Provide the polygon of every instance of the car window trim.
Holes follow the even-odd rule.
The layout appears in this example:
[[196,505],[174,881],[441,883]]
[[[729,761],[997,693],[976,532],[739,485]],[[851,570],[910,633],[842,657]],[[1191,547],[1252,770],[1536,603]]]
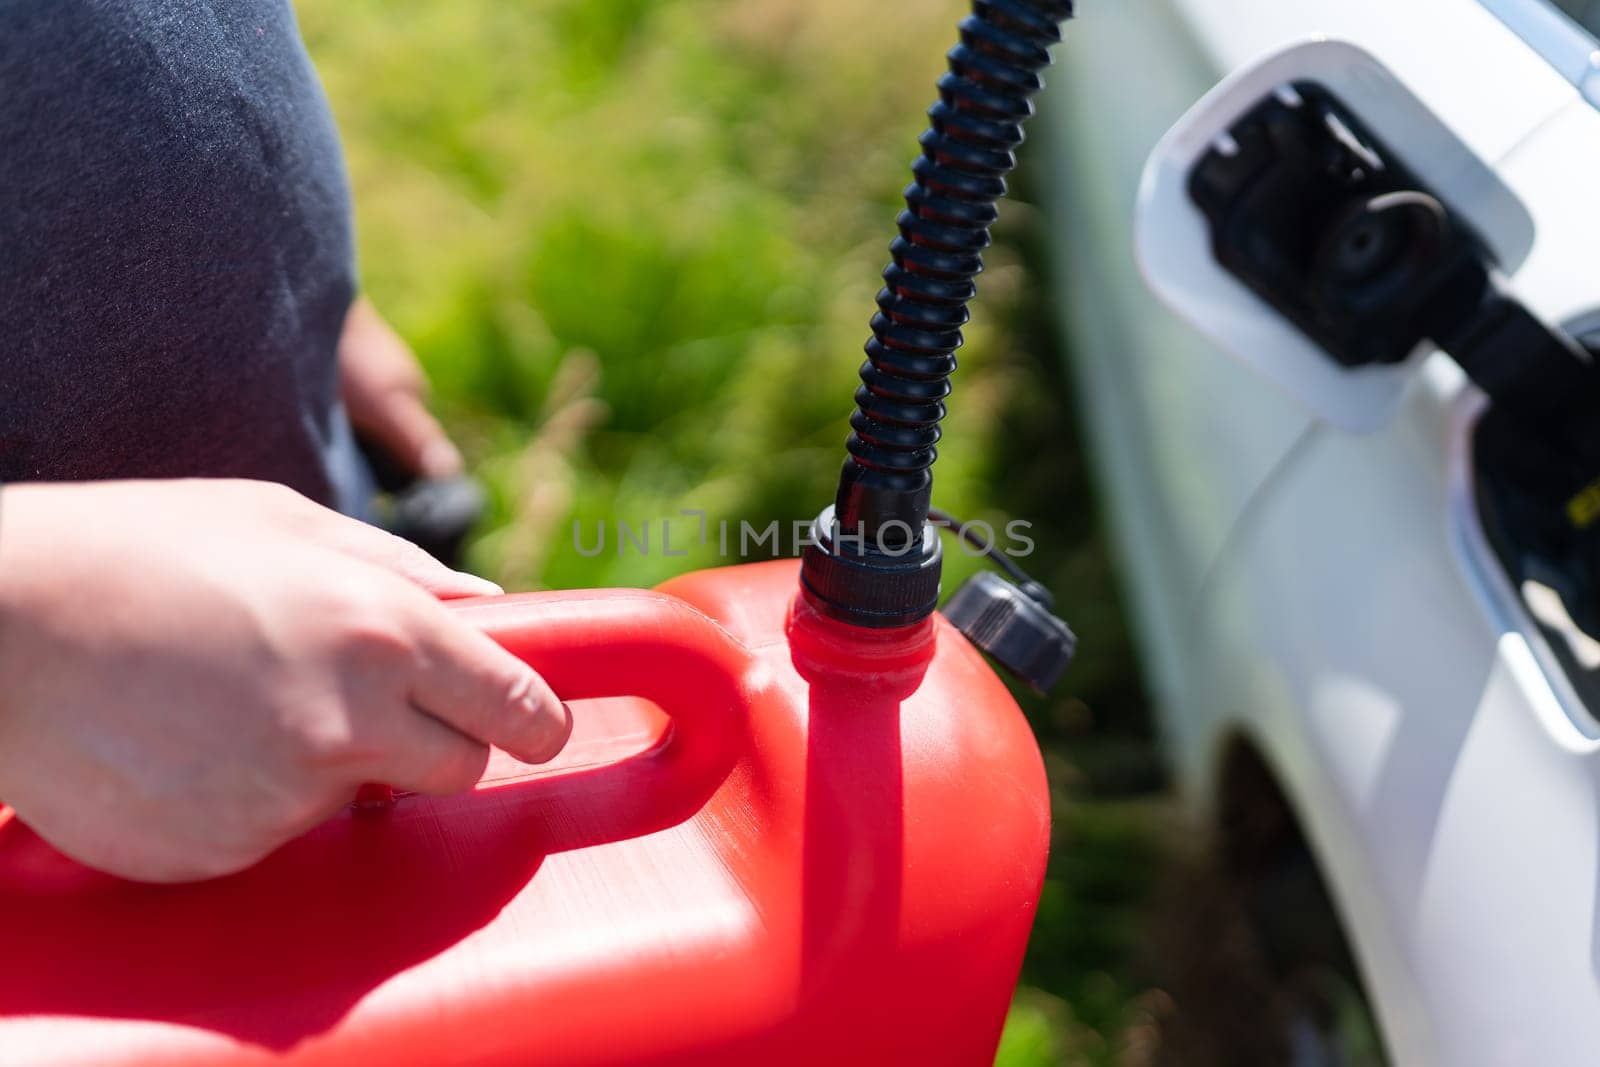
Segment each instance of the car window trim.
[[1539,54],[1593,106],[1600,108],[1600,42],[1566,13],[1546,0],[1480,0],[1478,1]]

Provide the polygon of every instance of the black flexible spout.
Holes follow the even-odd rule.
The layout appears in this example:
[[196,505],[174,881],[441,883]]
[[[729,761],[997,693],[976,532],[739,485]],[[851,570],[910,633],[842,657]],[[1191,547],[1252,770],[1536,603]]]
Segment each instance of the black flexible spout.
[[941,99],[928,111],[933,124],[923,135],[899,224],[869,340],[835,504],[819,517],[804,558],[802,581],[808,597],[824,612],[860,626],[903,626],[931,614],[937,604],[940,566],[939,539],[927,525],[934,462],[952,374],[989,235],[1022,136],[1022,123],[1033,114],[1031,97],[1043,86],[1038,73],[1050,63],[1049,48],[1060,40],[1059,23],[1073,15],[1073,0],[974,0],[973,11],[960,25],[960,42],[948,54],[949,72],[937,83]]

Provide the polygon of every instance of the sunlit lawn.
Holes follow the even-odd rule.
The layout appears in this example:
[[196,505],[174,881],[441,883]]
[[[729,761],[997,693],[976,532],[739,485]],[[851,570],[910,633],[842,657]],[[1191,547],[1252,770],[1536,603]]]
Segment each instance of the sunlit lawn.
[[[698,547],[690,518],[678,520],[689,557],[574,550],[574,522],[591,542],[600,521],[655,525],[689,507],[735,523],[806,520],[832,495],[867,320],[923,111],[963,6],[953,0],[528,0],[298,0],[303,26],[345,134],[357,199],[364,285],[428,365],[440,407],[493,493],[493,516],[473,562],[511,588],[654,584],[689,567],[717,564],[715,542]],[[1058,793],[1056,851],[1027,970],[1002,1052],[1005,1064],[1118,1063],[1146,1023],[1131,961],[1162,808],[1145,794],[1150,776],[1139,727],[1144,713],[1064,400],[1059,356],[1039,322],[1028,248],[1040,238],[1036,213],[1014,203],[984,278],[937,469],[938,503],[962,515],[1039,523],[1039,566],[1057,590],[1088,650],[1058,699],[1030,702]],[[1108,800],[1103,782],[1129,779],[1136,796]],[[975,565],[953,551],[947,589]]]

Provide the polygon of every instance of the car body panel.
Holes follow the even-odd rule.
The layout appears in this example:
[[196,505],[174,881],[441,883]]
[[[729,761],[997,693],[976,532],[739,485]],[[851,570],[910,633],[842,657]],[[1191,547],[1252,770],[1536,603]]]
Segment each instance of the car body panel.
[[[1180,754],[1194,780],[1204,780],[1235,730],[1256,739],[1290,796],[1346,922],[1397,1063],[1563,1064],[1600,1036],[1600,995],[1589,959],[1595,876],[1591,742],[1564,713],[1521,633],[1502,617],[1456,524],[1470,521],[1460,487],[1436,457],[1462,451],[1475,400],[1463,390],[1455,410],[1441,410],[1434,395],[1455,377],[1453,365],[1434,365],[1408,396],[1400,417],[1381,433],[1360,436],[1319,429],[1296,454],[1296,472],[1262,500],[1217,567],[1196,660],[1194,707],[1215,710],[1212,747]],[[1542,1010],[1583,1019],[1583,1026],[1550,1029],[1526,1024]],[[1589,1044],[1561,1047],[1581,1033]]]
[[1593,175],[1600,171],[1600,115],[1565,77],[1475,0],[1299,0],[1153,0],[1089,8],[1070,36],[1042,111],[1045,175],[1039,186],[1054,232],[1058,315],[1074,340],[1073,369],[1169,751],[1190,805],[1202,814],[1216,801],[1225,747],[1246,736],[1276,772],[1330,883],[1396,1063],[1498,1065],[1591,1063],[1600,1044],[1600,853],[1596,831],[1600,725],[1572,697],[1478,532],[1469,479],[1469,431],[1483,400],[1445,355],[1429,355],[1390,422],[1367,434],[1327,426],[1164,309],[1139,282],[1132,251],[1135,188],[1146,156],[1166,129],[1228,69],[1317,33],[1345,38],[1374,53],[1508,183],[1536,220],[1535,246],[1511,282],[1534,310],[1563,321],[1600,306],[1600,283],[1589,268],[1600,239]]
[[[1255,374],[1220,352],[1165,310],[1145,288],[1133,258],[1131,237],[1139,174],[1152,145],[1217,78],[1217,72],[1159,0],[1150,4],[1104,6],[1072,27],[1062,51],[1041,109],[1043,172],[1042,190],[1064,253],[1056,277],[1056,306],[1077,340],[1080,396],[1126,575],[1154,690],[1163,706],[1178,701],[1187,670],[1186,607],[1196,601],[1207,570],[1252,495],[1312,420]],[[1136,53],[1155,60],[1130,84],[1126,57]],[[1168,727],[1182,732],[1183,720],[1168,720]]]
[[1494,160],[1506,153],[1535,125],[1577,96],[1574,87],[1535,51],[1507,31],[1507,26],[1474,0],[1272,0],[1170,0],[1199,46],[1211,59],[1220,75],[1305,37],[1326,36],[1349,40],[1370,51],[1403,81],[1483,159]]

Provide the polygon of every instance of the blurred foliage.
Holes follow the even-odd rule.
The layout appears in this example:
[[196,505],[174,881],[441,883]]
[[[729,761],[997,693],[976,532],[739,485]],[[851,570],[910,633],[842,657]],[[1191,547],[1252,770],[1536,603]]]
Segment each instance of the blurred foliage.
[[[719,564],[715,535],[700,547],[687,507],[736,523],[807,520],[830,498],[843,452],[850,395],[909,159],[963,3],[958,0],[528,0],[298,0],[302,27],[345,135],[357,205],[363,282],[376,303],[414,345],[434,381],[437,405],[492,491],[493,511],[473,563],[510,588],[654,584],[686,569]],[[1035,272],[1044,221],[1023,202],[1011,202],[987,265],[936,473],[940,506],[1002,527],[1010,518],[1032,519],[1039,548],[1029,564],[1057,593],[1087,649],[1057,700],[1022,699],[1043,740],[1056,797],[1056,848],[1024,979],[1000,1054],[1006,1065],[1133,1062],[1150,1014],[1135,968],[1141,914],[1166,819],[1130,646],[1073,429],[1059,348],[1046,325]],[[686,558],[619,549],[613,525],[669,521]],[[945,587],[952,590],[977,564],[952,545]],[[603,522],[610,539],[597,556],[574,550],[574,522],[590,548]]]
[[[655,583],[686,567],[715,564],[714,544],[683,559],[608,549],[593,560],[571,550],[574,520],[593,536],[601,521],[657,524],[688,506],[734,522],[808,519],[829,496],[842,454],[848,400],[898,193],[957,5],[933,0],[885,6],[791,0],[720,4],[698,0],[549,0],[528,4],[307,0],[301,19],[346,136],[357,201],[364,284],[428,366],[439,404],[495,487],[494,532],[480,546],[477,565],[512,587]],[[1005,375],[995,365],[997,312],[1016,296],[1019,268],[1002,251],[985,280],[986,313],[975,326],[940,473],[940,499],[952,508],[995,513],[981,469]]]

